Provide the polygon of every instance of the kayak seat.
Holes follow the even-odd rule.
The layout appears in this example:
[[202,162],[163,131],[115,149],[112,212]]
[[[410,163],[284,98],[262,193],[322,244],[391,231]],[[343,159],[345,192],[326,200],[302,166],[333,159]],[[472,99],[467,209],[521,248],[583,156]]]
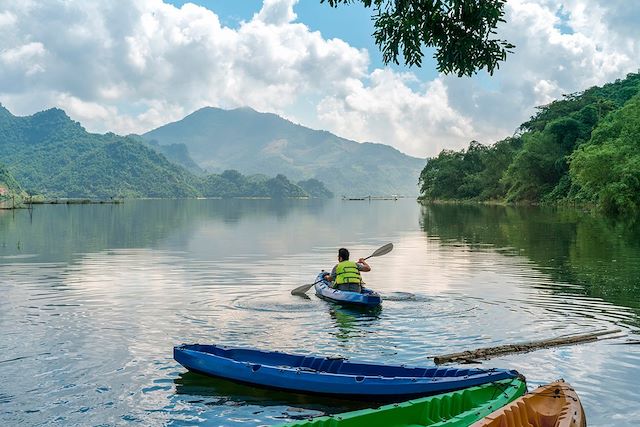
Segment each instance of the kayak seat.
[[345,284],[340,284],[336,286],[337,289],[341,291],[345,291],[362,293],[362,288],[361,284],[353,283],[343,283]]

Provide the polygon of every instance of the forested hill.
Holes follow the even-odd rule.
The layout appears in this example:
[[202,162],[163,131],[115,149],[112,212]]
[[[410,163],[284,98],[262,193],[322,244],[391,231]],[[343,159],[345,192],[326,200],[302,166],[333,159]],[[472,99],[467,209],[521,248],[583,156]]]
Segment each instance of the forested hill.
[[17,185],[30,194],[41,194],[51,197],[81,197],[98,198],[121,197],[132,198],[143,197],[171,198],[204,196],[215,197],[297,197],[314,196],[327,189],[321,183],[307,192],[283,176],[269,177],[246,177],[235,171],[229,171],[223,174],[200,177],[171,162],[135,137],[123,137],[110,133],[103,135],[89,133],[78,123],[71,120],[61,109],[52,109],[25,117],[16,117],[0,104],[0,158]]
[[18,183],[8,170],[0,163],[0,201],[22,193],[22,189]]
[[537,114],[521,125],[516,135],[488,146],[472,141],[467,149],[459,151],[444,150],[437,157],[430,159],[420,175],[421,198],[428,200],[463,200],[547,203],[570,202],[594,205],[611,214],[636,214],[640,212],[640,74],[629,74],[625,79],[570,95],[538,108]]
[[271,113],[261,113],[247,107],[229,110],[208,107],[198,110],[179,121],[162,126],[143,135],[149,142],[161,145],[184,144],[200,168],[217,173],[227,169],[236,169],[249,174],[283,174],[296,180],[316,179],[323,182],[335,193],[349,195],[388,195],[392,194],[417,195],[417,182],[420,171],[424,165],[424,160],[408,156],[387,145],[370,143],[360,143],[339,137],[327,131],[313,130],[291,122]]

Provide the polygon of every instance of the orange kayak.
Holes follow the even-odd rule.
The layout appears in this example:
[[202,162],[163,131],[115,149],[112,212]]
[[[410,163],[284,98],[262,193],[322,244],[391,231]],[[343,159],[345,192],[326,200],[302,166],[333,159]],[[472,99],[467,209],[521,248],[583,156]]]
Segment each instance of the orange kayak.
[[542,386],[505,406],[473,424],[469,427],[586,427],[586,419],[583,408],[575,391],[568,383],[562,380]]

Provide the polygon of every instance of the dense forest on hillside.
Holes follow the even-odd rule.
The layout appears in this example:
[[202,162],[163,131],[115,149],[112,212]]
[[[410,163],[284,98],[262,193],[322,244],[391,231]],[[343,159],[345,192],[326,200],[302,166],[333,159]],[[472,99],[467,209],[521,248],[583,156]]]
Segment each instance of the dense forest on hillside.
[[421,200],[460,200],[541,203],[575,203],[593,205],[610,214],[631,214],[640,212],[640,74],[629,74],[625,79],[570,95],[538,108],[538,112],[528,121],[522,124],[515,135],[488,146],[472,141],[467,149],[458,151],[444,150],[435,158],[429,159],[419,178]]
[[[265,176],[245,176],[233,170],[214,175],[204,175],[191,172],[181,165],[170,162],[163,153],[155,150],[139,137],[124,137],[109,133],[102,135],[88,133],[80,124],[71,120],[62,110],[52,109],[26,117],[16,117],[0,105],[0,156],[7,169],[0,168],[0,191],[6,195],[24,191],[31,195],[43,195],[48,197],[93,198],[130,198],[151,197],[155,198],[208,197],[269,197],[276,198],[299,197],[331,197],[330,193],[321,182],[295,184],[282,175],[272,178]],[[181,155],[188,168],[188,158],[179,146],[165,148],[172,151],[167,155],[179,159]]]
[[4,166],[0,164],[0,201],[7,199],[17,194],[21,194],[22,190],[19,184],[11,174]]

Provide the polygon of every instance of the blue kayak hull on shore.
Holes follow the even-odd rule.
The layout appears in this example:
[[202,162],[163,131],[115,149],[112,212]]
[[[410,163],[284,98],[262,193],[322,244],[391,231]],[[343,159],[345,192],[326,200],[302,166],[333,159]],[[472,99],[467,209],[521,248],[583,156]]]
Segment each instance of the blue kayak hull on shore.
[[331,287],[331,283],[323,279],[325,272],[322,272],[317,275],[315,286],[316,295],[321,298],[340,304],[343,304],[367,307],[375,307],[381,305],[382,299],[378,293],[370,289],[363,287],[361,292],[342,291]]
[[515,370],[442,367],[411,367],[352,362],[342,358],[320,357],[214,345],[184,344],[174,347],[174,359],[189,370],[203,374],[258,386],[305,393],[314,393],[367,398],[400,399],[441,393],[519,376]]

